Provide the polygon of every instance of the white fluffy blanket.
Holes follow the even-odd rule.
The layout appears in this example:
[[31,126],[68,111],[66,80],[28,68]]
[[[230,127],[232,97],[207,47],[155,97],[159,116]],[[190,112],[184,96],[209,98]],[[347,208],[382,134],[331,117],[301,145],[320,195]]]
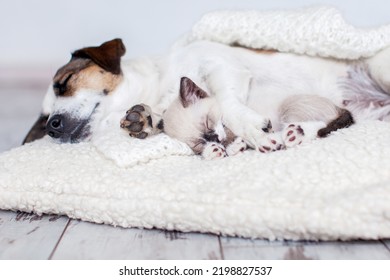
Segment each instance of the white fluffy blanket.
[[356,28],[346,22],[340,12],[334,8],[324,7],[314,7],[294,11],[284,10],[264,12],[254,11],[222,11],[206,14],[193,28],[191,33],[183,37],[177,44],[178,46],[198,40],[209,40],[227,44],[237,44],[248,47],[262,49],[272,49],[284,52],[290,52],[309,55],[345,59],[356,59],[362,57],[369,57],[390,44],[390,25],[373,28]]
[[[10,151],[0,155],[0,208],[41,213],[57,213],[88,221],[130,227],[158,228],[217,233],[257,238],[282,239],[346,239],[359,238],[374,239],[390,237],[390,144],[390,124],[372,121],[359,124],[332,134],[329,138],[318,140],[289,150],[266,154],[249,151],[239,156],[215,161],[205,161],[193,155],[188,147],[163,135],[144,140],[131,139],[117,127],[119,115],[112,114],[112,129],[95,137],[91,143],[57,145],[46,138]],[[246,38],[252,27],[267,29],[255,22],[263,22],[265,18],[279,22],[280,30],[273,35],[278,38],[269,48],[279,49],[275,42],[294,37],[294,29],[287,28],[293,24],[299,27],[299,22],[291,21],[288,17],[281,19],[279,12],[267,13],[248,12],[236,14],[253,24],[235,27],[242,29],[242,35],[236,34],[234,40]],[[224,26],[221,12],[205,17],[195,28],[199,37],[200,28],[208,17],[214,19],[215,29]],[[312,44],[308,44],[308,50],[322,50],[324,45],[316,43],[317,33],[305,33],[305,38],[313,38]],[[382,36],[382,45],[369,46],[373,52],[388,43],[388,36]],[[313,16],[313,10],[299,12],[303,18],[322,18]],[[335,17],[335,10],[323,10],[324,16]],[[366,56],[368,52],[351,49],[358,56]],[[368,31],[378,35],[386,28]],[[340,33],[347,31],[342,28],[333,32]],[[294,11],[292,20],[298,15]],[[325,23],[323,30],[329,30]],[[282,43],[280,49],[285,50]]]

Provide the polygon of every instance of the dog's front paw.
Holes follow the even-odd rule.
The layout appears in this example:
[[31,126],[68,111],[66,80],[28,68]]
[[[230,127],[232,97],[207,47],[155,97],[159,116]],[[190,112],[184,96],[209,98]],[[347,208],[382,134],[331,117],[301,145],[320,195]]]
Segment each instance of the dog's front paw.
[[226,151],[224,146],[218,143],[212,142],[208,142],[205,146],[203,151],[202,153],[202,157],[207,160],[212,160],[222,158],[227,156]]
[[301,125],[295,124],[290,124],[284,129],[282,133],[283,135],[283,139],[286,147],[289,148],[299,145],[302,143],[305,137],[305,133]]
[[240,137],[252,148],[258,147],[258,143],[269,133],[273,131],[271,121],[256,114],[251,114],[242,114],[239,118],[235,117],[233,120],[229,118],[225,125],[231,130],[232,130],[234,134]]
[[150,135],[155,134],[158,130],[162,131],[158,124],[156,128],[153,125],[152,111],[150,107],[144,104],[139,104],[134,106],[126,112],[125,117],[121,119],[120,125],[124,130],[128,131],[130,136],[135,138],[144,139]]
[[273,132],[272,125],[270,120],[265,118],[261,118],[256,121],[252,119],[252,122],[245,122],[243,125],[243,136],[242,138],[246,140],[252,146],[258,146],[258,143],[269,133]]
[[243,152],[247,149],[247,145],[245,141],[240,137],[236,137],[234,141],[226,147],[226,152],[228,156],[233,156]]

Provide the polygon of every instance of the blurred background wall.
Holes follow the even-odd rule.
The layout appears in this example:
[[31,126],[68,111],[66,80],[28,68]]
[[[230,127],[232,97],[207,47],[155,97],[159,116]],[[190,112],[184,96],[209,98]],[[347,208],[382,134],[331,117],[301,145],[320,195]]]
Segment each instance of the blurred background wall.
[[390,22],[390,0],[384,0],[274,0],[270,1],[252,0],[113,0],[68,0],[64,1],[52,0],[0,0],[0,86],[4,85],[17,79],[34,81],[49,80],[57,68],[69,60],[71,51],[84,46],[97,45],[106,40],[118,37],[122,38],[127,47],[126,57],[163,53],[179,36],[190,30],[193,24],[206,12],[223,9],[239,9],[243,10],[252,9],[261,10],[294,8],[325,4],[336,7],[341,10],[349,22],[360,27],[372,27]]

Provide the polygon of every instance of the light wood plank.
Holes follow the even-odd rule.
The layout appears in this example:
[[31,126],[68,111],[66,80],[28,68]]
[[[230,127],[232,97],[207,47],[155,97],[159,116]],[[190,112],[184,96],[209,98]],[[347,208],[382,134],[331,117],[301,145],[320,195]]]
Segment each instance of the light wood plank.
[[66,225],[68,218],[55,215],[46,215],[40,216],[33,214],[18,212],[4,211],[0,210],[0,259],[48,259],[51,253],[55,247]]
[[382,240],[382,242],[390,252],[390,239],[384,239],[386,240]]
[[279,241],[272,241],[257,239],[256,240],[241,238],[225,237],[221,237],[220,241],[224,258],[227,259],[279,259],[281,254],[276,251],[272,250],[268,250],[267,248],[279,248],[283,247],[283,242]]
[[379,241],[356,241],[354,242],[329,242],[321,243],[315,246],[306,246],[305,249],[309,254],[314,256],[318,259],[343,259],[366,260],[390,260],[390,253],[384,245]]
[[324,260],[335,259],[390,259],[390,251],[379,241],[335,242],[280,242],[282,241],[271,242],[263,240],[255,240],[235,238],[221,238],[222,249],[225,259],[271,259],[275,260],[286,259],[320,259]]
[[56,250],[53,255],[53,259],[221,259],[219,243],[218,237],[214,235],[190,233],[183,233],[171,231],[116,228],[111,226],[94,224],[72,220]]

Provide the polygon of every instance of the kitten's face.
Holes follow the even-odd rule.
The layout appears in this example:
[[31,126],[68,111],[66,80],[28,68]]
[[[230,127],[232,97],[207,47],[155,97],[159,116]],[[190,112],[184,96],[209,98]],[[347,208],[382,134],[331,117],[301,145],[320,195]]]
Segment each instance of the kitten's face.
[[180,95],[170,106],[165,112],[163,117],[164,121],[164,130],[166,134],[187,144],[193,149],[196,154],[200,154],[204,146],[207,142],[215,142],[223,144],[225,146],[234,140],[234,134],[222,124],[222,115],[219,106],[214,97],[211,97],[188,78],[185,77],[181,79],[180,90]]

